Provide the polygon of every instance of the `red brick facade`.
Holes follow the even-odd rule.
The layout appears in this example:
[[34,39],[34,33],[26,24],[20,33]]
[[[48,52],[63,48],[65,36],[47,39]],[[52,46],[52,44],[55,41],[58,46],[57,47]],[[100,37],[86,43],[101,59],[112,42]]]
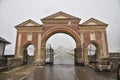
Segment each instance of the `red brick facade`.
[[[32,44],[34,45],[36,50],[35,53],[35,57],[36,55],[35,61],[44,62],[45,58],[45,45],[48,38],[54,34],[59,33],[65,33],[73,37],[76,42],[76,48],[78,48],[79,49],[78,54],[78,58],[79,62],[83,62],[87,61],[85,54],[87,54],[87,48],[90,43],[94,43],[97,44],[100,51],[99,52],[100,55],[102,55],[104,56],[99,56],[102,57],[107,57],[108,55],[108,48],[107,43],[106,30],[107,24],[104,23],[93,18],[90,19],[81,24],[79,24],[80,18],[77,18],[68,14],[61,12],[59,12],[57,13],[42,19],[41,20],[43,23],[43,25],[41,25],[31,20],[28,20],[16,26],[17,31],[16,44],[15,55],[16,53],[16,58],[20,57],[21,58],[22,58],[23,52],[25,48],[25,46],[30,45],[28,44]],[[28,33],[32,33],[32,40],[30,41],[27,40],[27,35]],[[91,37],[90,34],[92,32],[96,33],[95,34],[95,37]],[[91,40],[91,38],[95,38],[95,40]],[[104,55],[102,54],[106,54]]]

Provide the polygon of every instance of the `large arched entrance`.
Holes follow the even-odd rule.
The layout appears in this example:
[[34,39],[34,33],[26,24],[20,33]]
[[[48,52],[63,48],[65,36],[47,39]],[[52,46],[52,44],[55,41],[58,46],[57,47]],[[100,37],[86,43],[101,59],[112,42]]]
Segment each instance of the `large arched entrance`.
[[[76,44],[76,49],[80,50],[74,54],[77,56],[78,56],[80,57],[75,57],[75,64],[78,64],[78,60],[81,59],[81,53],[82,55],[81,50],[81,44],[79,36],[76,32],[71,29],[67,27],[57,27],[53,28],[47,31],[44,35],[42,39],[42,51],[43,51],[41,55],[44,56],[42,57],[44,60],[46,55],[45,54],[46,45],[45,45],[47,40],[48,40],[49,37],[57,33],[64,33],[69,35],[75,40]],[[42,55],[42,54],[43,54],[44,55]]]
[[41,20],[43,24],[41,25],[30,19],[20,24],[15,27],[17,30],[16,45],[15,54],[15,58],[19,58],[24,59],[23,57],[24,51],[24,46],[29,43],[31,43],[34,45],[35,49],[35,58],[34,63],[37,65],[45,65],[45,61],[46,57],[45,53],[46,49],[46,42],[50,37],[51,36],[57,33],[64,33],[69,35],[74,39],[76,43],[75,56],[75,64],[83,65],[83,64],[87,65],[89,64],[88,55],[88,46],[90,42],[96,42],[99,47],[99,51],[96,53],[100,54],[98,55],[98,59],[108,57],[108,47],[107,43],[106,30],[107,24],[93,18],[91,18],[83,23],[81,24],[79,24],[79,23],[81,19],[68,14],[60,11],[60,12],[54,14],[49,16],[42,19]]
[[70,36],[68,34],[62,33],[57,33],[53,35],[49,37],[49,38],[46,43],[46,64],[50,64],[51,61],[51,64],[58,65],[63,64],[74,65],[75,61],[75,55],[74,50],[76,47],[76,43],[74,39]]
[[[58,33],[63,33],[70,36],[75,40],[76,46],[75,48],[77,49],[77,48],[81,48],[81,46],[80,46],[80,39],[78,39],[79,41],[77,41],[77,37],[76,36],[78,35],[73,33],[75,33],[69,30],[68,31],[66,31],[67,29],[64,27],[64,29],[61,28],[56,28],[54,30],[50,30],[50,32],[48,36],[46,36],[46,38],[43,38],[43,39],[47,39],[43,41],[47,41],[51,36]],[[80,55],[81,55],[81,52],[79,51],[79,53],[78,52],[74,52],[74,64],[78,64],[78,60],[82,57]],[[46,48],[46,45],[44,46],[44,49]],[[79,58],[77,57],[79,55],[80,57]],[[46,44],[46,42],[44,44]],[[65,42],[63,43],[64,44]],[[46,51],[46,50],[43,50]],[[51,35],[51,34],[53,34]],[[57,31],[57,32],[56,31]],[[68,32],[69,31],[69,32]],[[74,35],[73,34],[74,34]],[[59,42],[59,41],[58,41]],[[79,44],[79,45],[78,44]],[[49,50],[50,51],[50,50]],[[62,52],[62,51],[61,51]],[[45,53],[45,52],[44,52]],[[69,62],[69,61],[68,61]]]

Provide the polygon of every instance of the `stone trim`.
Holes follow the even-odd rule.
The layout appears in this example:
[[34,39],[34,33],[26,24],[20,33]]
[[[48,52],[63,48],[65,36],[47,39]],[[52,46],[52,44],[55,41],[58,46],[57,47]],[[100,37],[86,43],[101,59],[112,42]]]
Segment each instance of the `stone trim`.
[[104,57],[107,57],[107,51],[106,46],[105,33],[104,32],[100,33],[102,34],[102,42],[103,46],[102,44],[103,48]]
[[21,44],[22,34],[20,32],[18,35],[17,48],[17,54],[16,52],[17,57],[20,57],[21,49]]

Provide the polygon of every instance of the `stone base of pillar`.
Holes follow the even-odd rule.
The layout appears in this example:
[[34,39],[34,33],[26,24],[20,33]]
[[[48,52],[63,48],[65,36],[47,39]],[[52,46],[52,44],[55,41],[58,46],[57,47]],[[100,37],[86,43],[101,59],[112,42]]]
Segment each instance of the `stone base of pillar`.
[[87,61],[86,60],[84,64],[85,66],[88,65],[89,62]]
[[38,59],[33,63],[37,66],[45,66],[45,61],[42,59]]
[[80,63],[84,63],[84,59],[78,59],[79,64]]
[[75,65],[78,66],[84,66],[84,60],[82,59],[78,59],[78,62],[75,62]]
[[13,58],[18,59],[23,59],[23,56],[16,56]]

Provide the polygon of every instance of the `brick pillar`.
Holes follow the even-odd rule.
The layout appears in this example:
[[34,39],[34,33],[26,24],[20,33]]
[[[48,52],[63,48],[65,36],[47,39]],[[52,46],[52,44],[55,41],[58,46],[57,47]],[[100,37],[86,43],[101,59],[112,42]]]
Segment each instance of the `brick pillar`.
[[[83,64],[84,62],[83,58],[82,57],[82,50],[81,45],[77,45],[77,56],[78,60],[77,58],[78,62],[78,63]],[[79,44],[79,43],[78,42],[78,44]]]
[[45,65],[45,45],[46,44],[42,43],[41,48],[40,61],[40,63],[41,65]]
[[37,50],[35,58],[35,65],[42,65],[40,64],[41,60],[40,58],[41,50],[41,34],[39,32],[38,37],[38,41],[37,39],[38,42],[37,43],[38,47],[37,45]]
[[80,35],[81,43],[81,53],[82,59],[84,62],[84,36],[82,31]]

